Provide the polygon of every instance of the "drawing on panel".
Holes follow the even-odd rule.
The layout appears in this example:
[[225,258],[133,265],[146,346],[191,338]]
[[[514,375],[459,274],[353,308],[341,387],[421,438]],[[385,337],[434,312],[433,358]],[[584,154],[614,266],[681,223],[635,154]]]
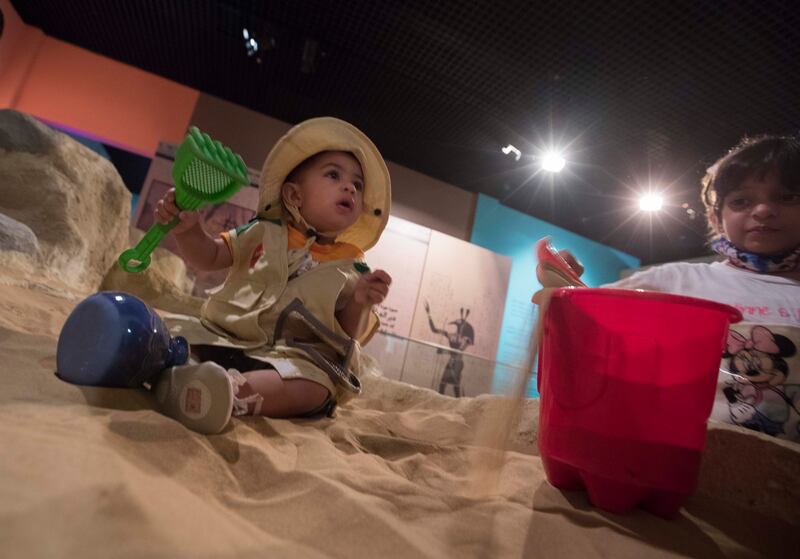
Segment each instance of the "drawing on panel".
[[[470,345],[475,343],[474,327],[466,320],[471,310],[461,307],[460,312],[460,319],[450,322],[442,328],[437,328],[432,317],[429,304],[425,300],[424,307],[428,317],[429,326],[432,332],[444,336],[447,340],[449,347],[457,351],[448,351],[449,358],[442,373],[438,392],[444,394],[448,385],[452,386],[455,397],[462,397],[461,381],[464,364],[462,352]],[[446,352],[448,350],[440,349],[436,353]]]

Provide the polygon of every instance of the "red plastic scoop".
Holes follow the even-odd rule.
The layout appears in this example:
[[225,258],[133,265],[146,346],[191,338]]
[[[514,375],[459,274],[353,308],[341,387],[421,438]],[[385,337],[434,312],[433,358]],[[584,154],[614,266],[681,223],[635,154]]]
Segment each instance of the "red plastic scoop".
[[549,236],[539,240],[536,244],[536,254],[540,267],[540,272],[542,276],[540,280],[544,287],[562,287],[571,286],[588,287],[567,262],[549,243]]

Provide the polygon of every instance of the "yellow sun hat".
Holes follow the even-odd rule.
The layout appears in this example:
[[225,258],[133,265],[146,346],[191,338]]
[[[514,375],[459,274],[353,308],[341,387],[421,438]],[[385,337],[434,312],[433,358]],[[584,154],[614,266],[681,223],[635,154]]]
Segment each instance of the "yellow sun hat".
[[335,240],[352,244],[365,251],[375,245],[387,223],[390,211],[391,197],[390,176],[386,165],[378,149],[366,135],[351,124],[333,117],[320,117],[304,121],[291,128],[274,146],[266,158],[261,174],[259,189],[259,215],[268,218],[282,217],[283,211],[287,211],[282,202],[281,190],[287,176],[301,163],[310,157],[324,151],[340,151],[352,153],[361,165],[364,181],[364,209],[356,222],[338,236]]

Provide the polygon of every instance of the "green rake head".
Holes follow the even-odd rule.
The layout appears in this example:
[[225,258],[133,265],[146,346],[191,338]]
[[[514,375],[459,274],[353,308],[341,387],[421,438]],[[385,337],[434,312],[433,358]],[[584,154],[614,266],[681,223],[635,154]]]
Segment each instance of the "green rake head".
[[183,209],[192,210],[206,204],[214,204],[228,199],[243,185],[249,182],[247,169],[241,157],[219,142],[212,139],[195,127],[191,127],[185,139],[178,148],[172,173],[175,184],[177,205]]
[[[176,205],[183,210],[195,210],[204,205],[219,203],[228,199],[244,185],[248,184],[249,178],[247,169],[241,157],[219,142],[215,141],[195,127],[191,127],[186,137],[177,150],[172,174],[175,184]],[[123,270],[134,273],[144,271],[150,264],[150,255],[163,238],[178,222],[178,217],[167,225],[155,223],[136,246],[123,252],[117,260]]]

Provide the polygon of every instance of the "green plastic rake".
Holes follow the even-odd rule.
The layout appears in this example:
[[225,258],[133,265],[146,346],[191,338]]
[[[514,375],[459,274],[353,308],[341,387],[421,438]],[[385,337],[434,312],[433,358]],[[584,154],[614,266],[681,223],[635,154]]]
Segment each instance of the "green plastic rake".
[[[219,142],[215,141],[195,127],[191,127],[186,137],[177,150],[172,172],[175,185],[176,205],[182,210],[195,210],[204,205],[218,203],[228,199],[249,181],[247,169],[241,157]],[[177,217],[168,224],[155,223],[136,246],[121,253],[118,259],[119,266],[125,271],[133,273],[144,271],[150,265],[150,254],[167,234],[179,221]]]

